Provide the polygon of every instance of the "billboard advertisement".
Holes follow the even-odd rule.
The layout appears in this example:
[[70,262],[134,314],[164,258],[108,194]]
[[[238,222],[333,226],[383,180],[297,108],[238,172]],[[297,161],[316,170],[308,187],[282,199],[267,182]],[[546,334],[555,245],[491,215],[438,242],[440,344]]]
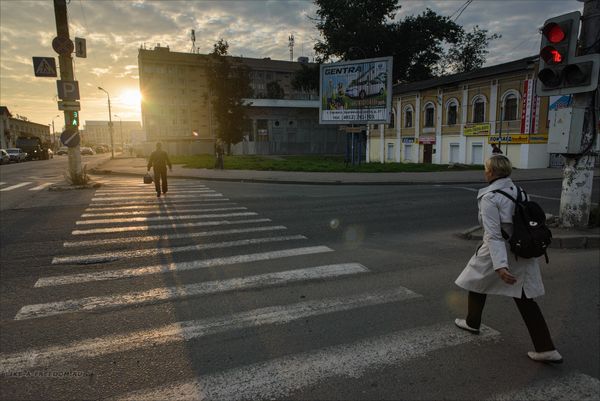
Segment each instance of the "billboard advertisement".
[[320,124],[389,123],[392,99],[392,57],[347,61],[320,65]]

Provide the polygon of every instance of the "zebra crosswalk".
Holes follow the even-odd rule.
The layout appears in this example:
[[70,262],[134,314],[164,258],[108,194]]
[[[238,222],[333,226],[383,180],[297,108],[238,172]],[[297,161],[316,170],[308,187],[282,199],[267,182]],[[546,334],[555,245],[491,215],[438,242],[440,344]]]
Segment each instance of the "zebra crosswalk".
[[[39,182],[25,181],[21,182],[12,184],[5,182],[0,182],[0,192],[6,192],[15,190],[20,189],[26,189],[30,191],[40,191],[45,189],[54,184],[54,182]],[[25,188],[32,185],[35,186],[28,188]]]
[[[339,252],[232,200],[205,185],[172,180],[169,194],[158,199],[147,186],[122,178],[96,190],[88,206],[76,221],[70,237],[33,284],[32,293],[43,292],[43,297],[24,298],[12,320],[23,324],[73,318],[82,324],[119,310],[138,310],[163,305],[182,305],[184,318],[174,316],[167,322],[155,322],[131,329],[114,329],[64,341],[39,344],[0,354],[0,376],[22,371],[74,366],[108,358],[114,361],[119,355],[202,341],[235,332],[251,333],[267,327],[284,327],[302,322],[368,309],[374,311],[394,304],[418,309],[426,297],[413,289],[399,285],[360,285],[362,280],[374,275],[371,268]],[[212,371],[198,372],[192,377],[174,378],[167,383],[149,384],[113,393],[101,394],[102,398],[121,400],[211,400],[274,399],[289,397],[298,391],[325,383],[331,379],[352,380],[375,370],[407,365],[441,351],[494,343],[502,338],[502,332],[485,325],[478,336],[457,329],[450,321],[391,328],[388,332],[312,346],[308,343],[303,349],[283,354],[273,353],[258,361],[250,361]],[[562,378],[531,383],[515,392],[500,391],[487,398],[537,400],[543,394],[556,395],[570,387],[579,399],[591,399],[600,392],[600,380],[582,373],[571,372],[563,384]],[[231,304],[206,315],[195,316],[195,310],[186,303],[196,299],[232,299],[250,290],[263,295],[257,304]],[[331,290],[313,291],[312,297],[292,301],[268,295],[278,289],[313,288],[331,283]]]

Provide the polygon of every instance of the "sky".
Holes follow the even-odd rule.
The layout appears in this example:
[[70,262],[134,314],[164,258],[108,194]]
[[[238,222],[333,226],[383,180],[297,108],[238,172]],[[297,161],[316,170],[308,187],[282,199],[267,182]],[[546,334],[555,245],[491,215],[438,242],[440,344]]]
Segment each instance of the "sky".
[[[79,82],[81,101],[80,120],[108,120],[107,95],[98,86],[110,93],[113,121],[141,121],[137,56],[139,47],[153,48],[158,43],[178,52],[189,52],[192,47],[190,32],[195,29],[196,46],[201,54],[210,52],[214,43],[221,38],[229,41],[229,54],[237,56],[289,60],[288,38],[292,33],[295,39],[294,60],[299,56],[315,57],[312,48],[319,36],[314,20],[316,8],[311,0],[221,0],[217,1],[155,0],[67,0],[70,36],[86,38],[87,58],[74,58],[75,79]],[[18,114],[40,124],[51,124],[54,119],[56,132],[60,131],[64,123],[62,113],[57,110],[56,78],[34,77],[32,56],[55,57],[58,65],[58,56],[50,46],[56,30],[52,0],[0,0],[0,105],[7,106],[13,115]],[[492,42],[486,65],[493,65],[537,54],[539,50],[540,36],[538,31],[546,19],[572,11],[583,11],[583,3],[576,0],[473,0],[459,17],[457,11],[465,4],[465,0],[399,1],[401,8],[396,15],[396,19],[419,14],[429,7],[441,15],[458,17],[456,21],[467,29],[477,25],[491,33],[502,34],[501,38]]]

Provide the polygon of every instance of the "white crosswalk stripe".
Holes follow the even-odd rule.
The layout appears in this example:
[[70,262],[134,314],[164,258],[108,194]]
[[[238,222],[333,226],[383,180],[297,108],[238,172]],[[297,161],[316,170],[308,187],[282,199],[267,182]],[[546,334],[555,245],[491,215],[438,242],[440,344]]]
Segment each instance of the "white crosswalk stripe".
[[275,273],[271,273],[246,277],[182,285],[173,287],[161,287],[149,290],[116,295],[100,296],[30,305],[23,306],[15,316],[15,320],[23,320],[76,312],[85,312],[164,301],[185,299],[190,297],[251,288],[256,289],[296,282],[337,277],[367,272],[368,268],[356,263],[348,263],[291,270]]
[[165,202],[163,197],[161,202],[146,202],[138,204],[127,204],[123,206],[120,204],[115,205],[115,204],[96,205],[86,208],[85,212],[92,212],[101,211],[105,212],[108,210],[114,211],[125,210],[144,210],[146,209],[158,211],[177,211],[176,207],[206,207],[225,206],[236,205],[237,203],[233,202],[229,202],[229,199],[223,198],[203,200],[188,200]]
[[[154,190],[150,191],[116,191],[102,192],[96,191],[94,196],[104,199],[112,199],[133,198],[137,198],[150,197],[155,196],[155,191]],[[179,190],[175,191],[171,190],[167,195],[171,197],[177,195],[190,195],[197,194],[216,193],[216,191],[208,189],[197,189],[193,190]]]
[[7,187],[0,189],[0,192],[10,191],[15,189],[23,187],[28,185],[32,183],[30,182],[23,182],[18,184],[17,184]]
[[76,230],[72,231],[72,235],[102,234],[111,233],[121,233],[135,231],[153,231],[161,229],[174,229],[181,228],[204,227],[224,225],[249,224],[271,222],[271,220],[267,218],[261,218],[259,219],[233,220],[222,220],[188,223],[178,223],[174,222],[167,225],[154,225],[132,226],[117,227],[99,228],[83,230]]
[[580,373],[572,373],[568,375],[540,381],[520,389],[502,394],[494,395],[487,399],[491,401],[503,401],[526,400],[536,401],[541,400],[564,401],[596,401],[600,399],[600,381],[596,378]]
[[94,254],[81,255],[57,257],[53,258],[52,265],[61,264],[83,264],[102,263],[124,259],[146,257],[171,255],[182,252],[188,252],[244,246],[284,241],[301,240],[308,239],[302,235],[290,235],[286,236],[257,238],[239,240],[200,244],[185,246],[160,248],[140,249],[129,251],[116,251]]
[[171,215],[165,216],[143,217],[120,218],[108,219],[78,220],[75,225],[113,224],[116,223],[130,223],[141,222],[164,221],[175,221],[195,219],[200,219],[219,218],[255,216],[258,214],[254,212],[239,212],[235,213],[207,214],[185,215]]
[[69,284],[130,278],[156,274],[201,269],[220,266],[224,266],[242,263],[271,260],[283,258],[323,253],[332,252],[331,248],[323,246],[308,247],[296,248],[250,254],[246,254],[202,260],[198,260],[191,262],[181,262],[134,268],[115,270],[105,270],[97,272],[75,274],[59,276],[43,277],[36,282],[35,287],[43,287]]
[[[138,196],[120,196],[102,197],[98,197],[92,198],[92,201],[98,203],[109,201],[130,200],[135,199],[139,199],[141,200],[150,198],[154,200],[156,196],[153,192],[148,195]],[[224,195],[217,193],[202,193],[200,194],[196,194],[188,195],[184,194],[178,195],[179,194],[172,195],[170,194],[165,196],[169,199],[176,198],[176,199],[189,198],[195,198],[206,197],[208,198],[221,197]]]
[[493,340],[499,337],[499,332],[484,326],[480,336],[475,336],[457,329],[452,325],[444,324],[432,326],[414,328],[356,342],[283,357],[221,372],[202,376],[196,380],[187,381],[160,388],[126,394],[116,399],[131,400],[226,400],[273,399],[286,397],[294,391],[326,381],[330,378],[337,377],[355,378],[361,376],[366,370],[404,363],[439,349],[472,343],[481,343]]
[[61,364],[81,358],[88,358],[145,347],[184,341],[224,332],[265,325],[282,324],[303,318],[387,303],[398,302],[421,296],[405,288],[400,287],[390,290],[358,294],[345,297],[329,298],[286,305],[280,305],[251,310],[230,315],[174,323],[151,330],[142,330],[125,334],[101,337],[40,349],[0,356],[0,373],[4,373],[54,364]]
[[[81,215],[82,218],[86,217],[106,217],[119,216],[146,215],[150,216],[158,214],[168,215],[172,215],[176,216],[173,210],[147,210],[145,211],[133,211],[123,212],[101,213],[85,213]],[[244,210],[248,209],[245,207],[225,207],[223,208],[205,208],[179,209],[175,211],[178,213],[203,212],[218,212],[225,211]]]
[[[229,198],[221,198],[222,195],[214,196],[208,196],[210,194],[197,197],[185,199],[173,199],[173,197],[164,197],[158,198],[155,196],[130,200],[123,200],[119,202],[119,206],[143,205],[154,204],[154,205],[167,206],[175,204],[193,203],[202,202],[210,202],[229,201]],[[114,202],[110,201],[94,201],[91,205],[91,207],[105,207],[110,208],[114,206]]]

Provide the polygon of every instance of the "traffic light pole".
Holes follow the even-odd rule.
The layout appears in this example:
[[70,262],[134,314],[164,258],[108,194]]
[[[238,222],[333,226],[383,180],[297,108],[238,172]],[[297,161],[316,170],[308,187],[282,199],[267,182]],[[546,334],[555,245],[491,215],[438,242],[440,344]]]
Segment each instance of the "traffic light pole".
[[[55,17],[57,33],[57,37],[61,38],[66,38],[70,40],[67,16],[67,9],[66,0],[53,0],[54,4]],[[68,148],[68,161],[70,177],[76,183],[81,182],[83,177],[82,171],[80,149],[78,144],[77,146]],[[59,55],[60,74],[61,80],[68,81],[74,81],[74,76],[72,62],[72,57],[70,53],[62,52]],[[65,127],[69,127],[71,122],[67,116],[68,112],[66,110],[64,114],[65,123]]]
[[[563,227],[584,227],[588,225],[591,208],[591,200],[594,170],[594,163],[595,157],[593,153],[594,136],[597,135],[595,127],[598,123],[598,104],[594,101],[598,94],[598,87],[594,92],[577,93],[573,95],[573,110],[583,109],[585,113],[581,139],[581,155],[565,155],[565,160],[560,207],[559,224]],[[600,53],[600,44],[597,40],[600,33],[600,0],[586,0],[584,4],[580,41],[581,47],[587,50],[585,54]]]

